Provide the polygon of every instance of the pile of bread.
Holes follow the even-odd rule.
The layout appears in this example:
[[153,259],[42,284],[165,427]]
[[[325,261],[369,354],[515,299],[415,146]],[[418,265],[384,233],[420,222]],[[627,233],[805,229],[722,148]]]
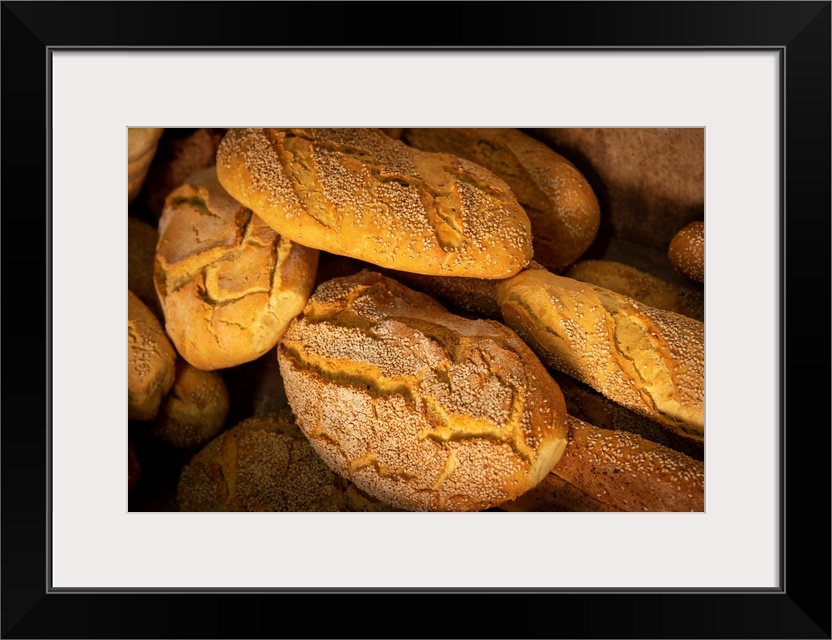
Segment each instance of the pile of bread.
[[[584,258],[604,223],[605,205],[576,164],[527,132],[514,129],[199,129],[186,137],[165,137],[163,130],[129,129],[128,201],[131,213],[128,275],[129,491],[138,496],[154,464],[168,464],[176,481],[168,503],[135,503],[139,509],[197,511],[704,511],[704,224],[696,219],[678,229],[663,254],[687,283],[672,282],[619,261]],[[149,452],[166,450],[166,462],[157,462]]]

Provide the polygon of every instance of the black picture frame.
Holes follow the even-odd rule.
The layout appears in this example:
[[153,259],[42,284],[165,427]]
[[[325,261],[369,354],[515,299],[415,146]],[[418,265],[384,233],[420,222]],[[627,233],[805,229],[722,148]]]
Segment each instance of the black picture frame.
[[[129,2],[2,2],[2,122],[3,214],[2,273],[4,361],[1,445],[2,465],[2,560],[2,638],[127,638],[384,637],[757,638],[830,638],[830,417],[829,413],[830,161],[830,1],[820,2],[512,2],[461,3]],[[764,48],[779,51],[783,84],[781,100],[781,164],[780,329],[782,461],[781,580],[779,589],[648,591],[450,590],[243,592],[54,592],[49,587],[48,560],[51,394],[51,334],[50,283],[49,80],[50,51],[64,47],[95,49],[135,47],[185,48],[244,47],[449,48],[558,48],[651,49],[690,47],[711,50]],[[827,323],[820,329],[806,320],[811,316]],[[383,31],[374,19],[383,12]]]

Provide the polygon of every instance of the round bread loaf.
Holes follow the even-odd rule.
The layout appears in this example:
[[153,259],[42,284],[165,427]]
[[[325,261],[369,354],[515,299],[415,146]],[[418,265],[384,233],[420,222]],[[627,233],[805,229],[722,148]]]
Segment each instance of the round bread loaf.
[[256,359],[274,347],[291,319],[301,311],[313,287],[319,252],[297,244],[278,234],[258,216],[229,196],[218,182],[215,167],[194,173],[184,184],[169,195],[160,222],[154,274],[155,287],[163,308],[167,333],[183,358],[198,369],[209,370],[231,367]]
[[700,321],[704,321],[704,295],[703,291],[676,285],[639,270],[629,265],[609,260],[585,260],[573,264],[564,275],[568,277],[608,289],[632,298],[649,306],[682,314]]
[[605,511],[646,512],[704,512],[704,463],[632,433],[598,428],[569,415],[568,445],[561,459],[553,470],[540,484],[514,501],[501,505],[505,511]]
[[699,440],[704,440],[704,324],[686,316],[648,306],[613,291],[543,271],[529,269],[498,285],[497,295],[505,322],[522,336],[543,361],[548,365],[583,382],[622,406],[648,417],[685,436]]
[[376,129],[229,129],[216,154],[219,180],[233,197],[250,208],[284,236],[303,245],[365,261],[383,267],[428,274],[502,279],[518,272],[533,257],[530,221],[507,184],[488,170],[456,156],[418,151]]
[[176,364],[174,383],[170,391],[162,400],[159,411],[149,427],[151,434],[175,447],[183,449],[197,449],[215,437],[223,428],[229,411],[230,399],[227,387],[221,375],[215,371],[203,371],[192,366],[180,357]]
[[182,470],[177,490],[177,500],[180,511],[281,511],[297,512],[320,511],[390,511],[388,506],[364,495],[349,483],[329,469],[315,452],[294,422],[291,411],[287,409],[278,413],[248,418],[222,434],[205,446]]
[[140,192],[158,147],[159,140],[164,132],[164,128],[128,128],[128,203],[132,202]]
[[668,251],[668,256],[675,269],[697,282],[703,283],[705,274],[704,263],[704,221],[694,221],[684,227],[671,240]]
[[592,187],[577,168],[568,160],[541,142],[516,129],[506,128],[410,128],[403,131],[402,140],[408,144],[425,151],[450,153],[479,164],[504,179],[530,218],[533,238],[534,258],[548,269],[559,272],[576,260],[589,248],[598,233],[600,225],[600,206]]
[[156,245],[158,241],[158,234],[155,227],[133,216],[128,216],[128,287],[163,323],[164,317],[155,288],[153,275],[155,258]]
[[159,321],[144,303],[128,289],[128,417],[132,420],[150,420],[156,416],[163,396],[170,390],[174,381],[176,353],[169,341]]
[[414,511],[473,511],[491,508],[536,486],[561,456],[566,440],[565,407],[561,391],[540,362],[516,334],[506,326],[490,320],[470,320],[452,314],[434,300],[376,272],[365,270],[353,276],[333,279],[320,285],[278,344],[278,358],[288,400],[302,430],[327,464],[367,493],[398,508]]

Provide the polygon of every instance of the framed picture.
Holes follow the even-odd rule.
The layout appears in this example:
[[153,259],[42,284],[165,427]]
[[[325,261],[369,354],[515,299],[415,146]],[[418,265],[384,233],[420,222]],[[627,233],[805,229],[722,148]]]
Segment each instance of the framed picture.
[[[3,490],[2,637],[345,637],[374,635],[356,617],[356,606],[398,617],[401,628],[384,636],[435,636],[438,621],[413,606],[461,596],[482,613],[469,613],[452,635],[523,637],[830,638],[829,419],[813,398],[828,398],[828,377],[816,374],[818,354],[828,355],[827,331],[805,325],[805,297],[829,290],[830,146],[830,2],[581,2],[384,5],[353,3],[3,3],[2,9],[6,230],[4,291],[7,362],[2,464]],[[706,511],[692,514],[519,513],[221,514],[130,512],[127,507],[123,375],[123,287],[126,271],[123,162],[127,127],[266,127],[284,122],[301,127],[499,126],[523,128],[704,127],[709,280],[706,289]],[[531,616],[500,610],[521,595]],[[320,607],[327,615],[291,618],[301,605]]]

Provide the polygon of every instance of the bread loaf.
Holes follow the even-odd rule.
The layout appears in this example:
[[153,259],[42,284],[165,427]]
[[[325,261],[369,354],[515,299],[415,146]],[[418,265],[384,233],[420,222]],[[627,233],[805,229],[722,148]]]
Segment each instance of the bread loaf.
[[686,316],[648,306],[613,291],[543,271],[524,271],[500,284],[497,292],[505,322],[519,333],[548,365],[585,383],[612,400],[633,411],[657,421],[680,434],[699,440],[704,439],[704,324]]
[[536,487],[511,502],[501,505],[502,509],[509,511],[599,511],[652,512],[704,512],[704,464],[683,454],[626,431],[615,431],[598,428],[569,415],[568,443],[563,456],[549,475]]
[[355,258],[380,266],[419,273],[501,279],[517,273],[533,257],[530,221],[506,183],[486,169],[455,156],[418,151],[376,129],[230,129],[219,146],[217,161],[219,181],[235,199],[249,207],[283,236],[303,245]]
[[562,275],[608,289],[629,297],[649,306],[681,314],[704,322],[704,291],[680,286],[663,280],[629,265],[609,260],[582,260],[573,265]]
[[154,314],[163,323],[164,315],[155,288],[153,274],[158,233],[156,228],[134,216],[128,216],[128,287]]
[[141,190],[158,147],[159,140],[164,132],[164,128],[128,128],[128,203],[133,202]]
[[506,128],[407,128],[402,135],[402,140],[408,144],[425,151],[450,153],[465,158],[486,168],[505,180],[529,216],[532,227],[534,258],[547,268],[557,273],[579,258],[590,246],[598,233],[600,222],[600,207],[594,191],[579,170],[568,160],[541,142],[516,129]]
[[215,167],[194,173],[184,184],[169,195],[160,222],[155,267],[155,286],[163,308],[167,333],[183,358],[198,369],[211,370],[232,367],[256,359],[273,348],[293,317],[301,311],[312,289],[318,257],[318,251],[297,244],[278,234],[256,215],[229,196],[218,182]]
[[487,320],[469,320],[449,313],[436,300],[372,271],[364,271],[354,276],[330,280],[318,287],[301,315],[293,321],[278,345],[278,358],[287,396],[301,428],[327,464],[367,493],[398,508],[415,511],[473,511],[491,508],[528,490],[546,475],[562,454],[566,435],[565,410],[561,392],[540,362],[516,334],[502,324]]
[[278,413],[249,418],[218,436],[197,453],[182,470],[177,490],[177,500],[180,511],[282,511],[287,512],[324,511],[390,511],[390,507],[364,495],[328,468],[314,451],[295,424],[289,408]]
[[157,318],[137,296],[128,290],[128,418],[132,420],[150,420],[157,414],[162,397],[169,391],[174,381],[176,353]]
[[684,227],[671,240],[668,251],[668,256],[671,262],[676,269],[696,282],[703,283],[705,274],[704,259],[704,221],[694,221]]

